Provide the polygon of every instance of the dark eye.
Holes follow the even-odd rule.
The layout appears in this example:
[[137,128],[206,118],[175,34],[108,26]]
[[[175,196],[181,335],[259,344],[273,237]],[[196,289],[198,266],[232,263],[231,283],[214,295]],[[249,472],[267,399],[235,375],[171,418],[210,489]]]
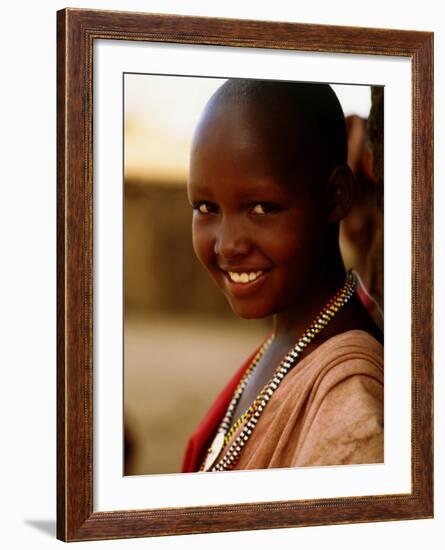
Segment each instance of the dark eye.
[[196,213],[203,214],[208,214],[213,213],[217,211],[217,207],[211,203],[202,201],[203,202],[197,202],[192,205],[193,209]]
[[279,209],[278,205],[271,203],[263,202],[261,203],[257,203],[253,205],[250,212],[255,215],[264,215],[270,213],[275,212]]

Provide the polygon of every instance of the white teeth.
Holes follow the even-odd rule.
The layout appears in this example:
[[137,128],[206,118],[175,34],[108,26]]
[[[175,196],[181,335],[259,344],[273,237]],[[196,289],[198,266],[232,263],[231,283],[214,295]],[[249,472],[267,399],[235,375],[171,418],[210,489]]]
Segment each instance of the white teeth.
[[259,271],[247,273],[246,272],[240,273],[232,272],[228,272],[230,278],[233,282],[240,283],[247,283],[252,281],[258,278],[263,272],[264,271]]

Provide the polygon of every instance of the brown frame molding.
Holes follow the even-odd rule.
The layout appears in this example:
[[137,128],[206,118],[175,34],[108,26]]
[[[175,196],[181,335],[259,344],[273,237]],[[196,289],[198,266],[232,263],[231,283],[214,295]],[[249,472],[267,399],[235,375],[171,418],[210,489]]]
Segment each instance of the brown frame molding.
[[[433,153],[433,33],[424,32],[179,16],[71,9],[57,12],[57,177],[57,272],[58,280],[57,323],[57,357],[58,367],[57,390],[57,537],[63,541],[89,540],[259,529],[433,517]],[[93,477],[92,464],[93,442],[93,272],[92,223],[93,217],[92,112],[93,41],[97,39],[167,42],[324,52],[334,52],[409,57],[412,61],[412,438],[412,493],[406,494],[341,498],[114,512],[93,512]]]

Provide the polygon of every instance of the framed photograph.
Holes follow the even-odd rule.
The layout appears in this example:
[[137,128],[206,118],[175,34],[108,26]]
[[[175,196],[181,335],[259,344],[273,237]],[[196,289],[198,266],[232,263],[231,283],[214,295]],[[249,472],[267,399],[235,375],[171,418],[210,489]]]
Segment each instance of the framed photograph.
[[64,542],[433,517],[433,323],[433,33],[74,9],[58,11],[58,214],[58,387],[57,536]]

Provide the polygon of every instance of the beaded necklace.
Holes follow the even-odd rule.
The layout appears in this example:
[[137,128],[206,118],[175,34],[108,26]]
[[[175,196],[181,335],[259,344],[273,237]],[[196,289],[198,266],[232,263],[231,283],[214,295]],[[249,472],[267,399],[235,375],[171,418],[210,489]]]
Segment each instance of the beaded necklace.
[[[355,292],[356,282],[355,278],[351,271],[347,272],[345,283],[323,309],[291,350],[284,356],[274,374],[250,406],[238,420],[232,425],[235,410],[252,374],[264,353],[274,338],[274,333],[265,341],[255,356],[239,383],[206,457],[200,471],[221,471],[233,469],[237,462],[243,448],[248,440],[268,402],[286,375],[294,366],[300,354],[318,333],[322,331],[329,322],[342,307],[347,304]],[[227,444],[238,429],[244,423],[244,427],[230,446],[221,460],[217,460],[223,448]]]

